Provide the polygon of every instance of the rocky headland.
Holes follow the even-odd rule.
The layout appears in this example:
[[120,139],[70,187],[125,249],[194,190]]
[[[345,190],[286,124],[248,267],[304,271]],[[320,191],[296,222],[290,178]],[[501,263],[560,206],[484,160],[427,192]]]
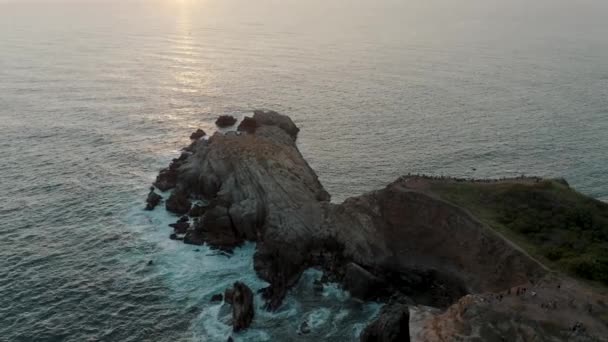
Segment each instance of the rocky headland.
[[[585,197],[572,190],[565,181],[524,178],[501,180],[465,180],[405,175],[384,188],[334,204],[295,144],[299,130],[289,117],[270,111],[255,111],[253,116],[243,120],[236,130],[207,137],[202,130],[191,135],[193,142],[159,174],[153,186],[162,191],[172,190],[170,197],[161,200],[153,190],[148,196],[147,209],[151,210],[163,200],[167,210],[180,216],[171,238],[193,244],[205,244],[229,252],[246,241],[256,241],[254,266],[257,275],[271,285],[261,291],[268,310],[276,310],[305,269],[315,267],[324,270],[323,281],[338,282],[355,297],[365,300],[385,301],[387,305],[361,335],[361,341],[432,341],[605,341],[608,336],[608,299],[603,288],[608,234],[608,205]],[[246,329],[253,319],[251,290],[239,282],[230,293],[238,293],[234,306],[234,330]],[[409,322],[414,318],[411,309],[421,305],[435,307],[437,311],[424,317],[421,329],[409,330]],[[585,246],[564,245],[567,229],[582,230],[580,241],[588,242]],[[564,228],[552,223],[552,217],[562,215],[570,223]],[[575,259],[582,249],[585,259]]]

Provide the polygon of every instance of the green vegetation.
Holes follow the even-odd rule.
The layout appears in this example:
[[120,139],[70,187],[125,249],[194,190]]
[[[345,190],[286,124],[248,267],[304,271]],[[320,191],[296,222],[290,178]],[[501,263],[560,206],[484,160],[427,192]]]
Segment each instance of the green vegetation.
[[433,191],[452,203],[467,209],[491,227],[519,245],[532,255],[548,265],[578,277],[608,285],[608,204],[585,196],[575,191],[558,181],[547,180],[539,181],[514,180],[501,182],[432,182]]

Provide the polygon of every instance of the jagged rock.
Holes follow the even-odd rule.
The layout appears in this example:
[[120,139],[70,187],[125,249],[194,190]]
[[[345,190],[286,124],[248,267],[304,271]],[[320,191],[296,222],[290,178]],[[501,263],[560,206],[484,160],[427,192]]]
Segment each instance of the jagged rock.
[[382,280],[360,266],[351,262],[346,265],[344,281],[343,281],[345,289],[349,291],[352,296],[361,299],[371,299],[380,295],[384,284]]
[[191,225],[187,222],[175,222],[177,223],[169,224],[170,227],[174,228],[174,232],[177,234],[185,234],[190,226]]
[[223,298],[222,294],[216,294],[212,296],[210,301],[213,302],[220,302],[224,299]]
[[241,123],[239,125],[237,129],[238,131],[242,131],[246,132],[250,134],[254,134],[257,129],[258,125],[256,120],[254,119],[249,117],[245,117]]
[[196,245],[203,245],[204,243],[203,237],[201,236],[199,232],[194,229],[189,229],[186,233],[183,239],[183,242],[187,244]]
[[162,196],[159,195],[155,193],[154,188],[152,188],[149,193],[146,200],[147,205],[146,206],[145,210],[153,210],[160,202],[162,200]]
[[228,304],[232,305],[233,301],[234,292],[234,288],[226,288],[224,294],[224,301]]
[[178,223],[184,223],[189,221],[189,217],[186,215],[184,215],[180,217],[178,221]]
[[213,247],[225,250],[230,250],[242,244],[245,241],[234,227],[232,219],[229,214],[228,208],[221,206],[216,206],[208,210],[207,210],[202,218],[197,224],[195,228],[205,242],[209,243]]
[[228,127],[234,125],[237,121],[237,119],[232,116],[228,115],[220,115],[216,121],[216,125],[221,128]]
[[260,125],[277,126],[283,130],[291,136],[294,141],[296,139],[299,132],[299,129],[288,116],[280,114],[274,111],[255,110],[253,118],[259,126]]
[[250,326],[254,316],[253,295],[252,291],[248,286],[241,282],[235,282],[232,288],[226,289],[224,297],[226,303],[232,305],[232,320],[233,330],[236,332],[246,329]]
[[188,197],[186,193],[182,191],[174,191],[166,202],[166,209],[171,212],[181,215],[188,213],[191,207],[191,202]]
[[[461,336],[475,337],[476,333],[504,335],[515,341],[513,334],[524,334],[521,328],[562,339],[562,330],[570,332],[575,320],[581,322],[586,334],[596,337],[608,336],[608,328],[598,319],[607,311],[604,306],[593,304],[593,315],[579,305],[567,312],[569,297],[585,301],[591,291],[579,283],[560,289],[552,283],[542,288],[539,281],[549,276],[546,268],[515,245],[494,231],[466,209],[456,206],[434,191],[431,177],[403,177],[381,189],[334,204],[298,150],[295,141],[299,130],[289,117],[272,112],[256,111],[253,118],[258,126],[252,134],[215,134],[190,146],[191,156],[174,162],[169,169],[175,172],[177,190],[186,188],[192,197],[213,202],[185,236],[183,242],[230,249],[246,240],[257,241],[253,267],[259,277],[271,285],[262,291],[268,309],[277,309],[289,288],[295,284],[304,270],[313,266],[323,268],[325,280],[340,281],[354,293],[361,292],[363,297],[375,296],[376,280],[369,270],[382,278],[381,292],[407,294],[418,304],[447,308],[443,314],[433,314],[416,333],[420,340],[453,340]],[[534,281],[533,298],[526,294],[495,299],[497,292]],[[560,300],[556,310],[540,310],[537,301],[542,300],[546,302]],[[518,186],[539,183],[538,179],[517,179]],[[365,265],[365,270],[348,265]],[[226,294],[226,303],[234,297]]]
[[194,205],[193,205],[188,214],[191,217],[198,217],[202,216],[205,212],[206,211],[206,207],[196,204]]
[[162,191],[167,191],[175,187],[177,183],[177,171],[169,169],[162,169],[153,184],[157,188]]
[[365,328],[360,337],[361,342],[410,342],[409,319],[409,311],[407,305],[399,303],[395,303],[391,304],[387,304],[381,311],[377,319]]
[[206,135],[206,132],[201,129],[197,129],[196,131],[191,134],[190,139],[193,140],[197,140],[201,138]]

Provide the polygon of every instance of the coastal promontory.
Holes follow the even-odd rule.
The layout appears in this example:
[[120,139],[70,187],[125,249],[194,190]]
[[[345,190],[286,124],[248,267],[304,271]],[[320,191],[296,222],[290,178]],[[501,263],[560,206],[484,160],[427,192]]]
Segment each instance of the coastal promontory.
[[[320,268],[324,274],[322,281],[339,283],[356,298],[387,303],[376,319],[361,335],[361,341],[404,341],[406,337],[418,341],[604,341],[608,336],[608,299],[605,288],[608,282],[608,205],[579,194],[563,180],[524,177],[509,179],[478,180],[406,175],[378,190],[350,198],[339,204],[334,203],[298,149],[296,142],[299,129],[289,117],[270,111],[255,111],[252,117],[245,118],[235,131],[217,132],[208,138],[202,133],[192,135],[193,142],[157,178],[155,185],[161,191],[171,190],[171,195],[163,200],[167,209],[182,217],[171,237],[192,244],[205,244],[229,252],[247,241],[257,242],[254,263],[256,274],[271,285],[261,290],[268,310],[278,309],[287,293],[308,267]],[[436,308],[419,317],[420,308]],[[408,329],[411,320],[419,322],[417,329]],[[161,200],[151,193],[149,199],[156,205]]]

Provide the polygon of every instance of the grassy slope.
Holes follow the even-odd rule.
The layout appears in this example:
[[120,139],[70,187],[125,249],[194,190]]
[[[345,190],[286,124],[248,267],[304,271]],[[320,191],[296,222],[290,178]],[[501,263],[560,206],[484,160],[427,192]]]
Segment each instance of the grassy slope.
[[481,220],[523,248],[529,253],[551,268],[558,269],[576,277],[598,282],[608,285],[608,204],[584,196],[558,181],[546,180],[537,182],[523,182],[511,181],[489,183],[477,182],[431,181],[431,190],[446,200],[467,209]]

